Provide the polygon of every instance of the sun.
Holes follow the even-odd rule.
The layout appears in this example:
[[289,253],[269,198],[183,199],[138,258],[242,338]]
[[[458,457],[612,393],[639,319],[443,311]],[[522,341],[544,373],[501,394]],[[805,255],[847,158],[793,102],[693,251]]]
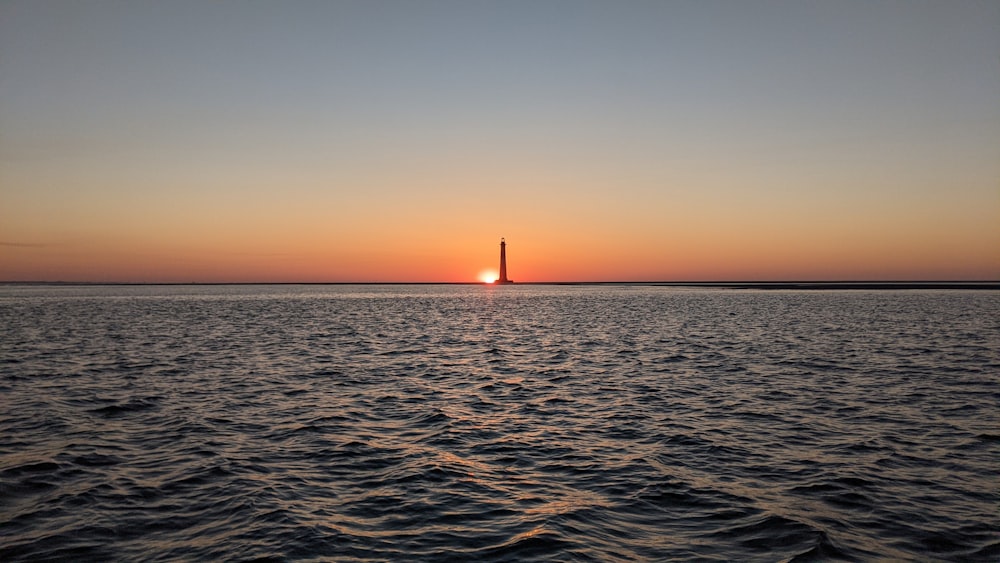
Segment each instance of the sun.
[[479,280],[483,283],[493,284],[498,278],[498,275],[496,271],[487,269],[480,272],[479,276]]

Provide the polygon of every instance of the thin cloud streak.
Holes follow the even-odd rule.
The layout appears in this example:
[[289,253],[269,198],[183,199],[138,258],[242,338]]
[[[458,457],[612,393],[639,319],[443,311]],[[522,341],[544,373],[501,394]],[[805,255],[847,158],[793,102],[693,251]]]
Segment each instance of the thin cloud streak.
[[18,242],[0,241],[0,246],[9,247],[36,248],[50,247],[50,244],[36,243],[24,243]]

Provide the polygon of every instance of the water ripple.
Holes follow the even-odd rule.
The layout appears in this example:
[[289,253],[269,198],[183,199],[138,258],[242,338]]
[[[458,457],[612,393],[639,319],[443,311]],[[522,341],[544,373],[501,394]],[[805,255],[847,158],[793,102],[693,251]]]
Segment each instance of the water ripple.
[[1000,555],[1000,494],[995,473],[1000,453],[1000,294],[987,291],[720,291],[644,287],[216,286],[9,288],[0,289],[0,316],[7,330],[0,353],[0,515],[2,560],[320,559],[449,561],[820,560],[918,559],[995,561]]

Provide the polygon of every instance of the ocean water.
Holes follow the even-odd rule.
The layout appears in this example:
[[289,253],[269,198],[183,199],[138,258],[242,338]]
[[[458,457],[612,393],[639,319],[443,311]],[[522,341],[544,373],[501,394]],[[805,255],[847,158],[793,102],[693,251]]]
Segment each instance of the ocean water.
[[626,286],[1,286],[0,294],[0,560],[668,561],[673,560],[999,560],[1000,556],[1000,291],[776,291]]

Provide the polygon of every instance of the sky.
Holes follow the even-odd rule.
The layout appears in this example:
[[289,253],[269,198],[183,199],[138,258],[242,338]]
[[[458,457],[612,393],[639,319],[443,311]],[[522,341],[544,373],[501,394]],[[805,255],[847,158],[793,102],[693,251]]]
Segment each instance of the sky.
[[509,276],[518,281],[873,280],[1000,280],[1000,3],[993,0],[615,0],[103,1],[3,0],[0,4],[0,281],[123,282],[464,282],[498,267],[500,237],[506,238]]

